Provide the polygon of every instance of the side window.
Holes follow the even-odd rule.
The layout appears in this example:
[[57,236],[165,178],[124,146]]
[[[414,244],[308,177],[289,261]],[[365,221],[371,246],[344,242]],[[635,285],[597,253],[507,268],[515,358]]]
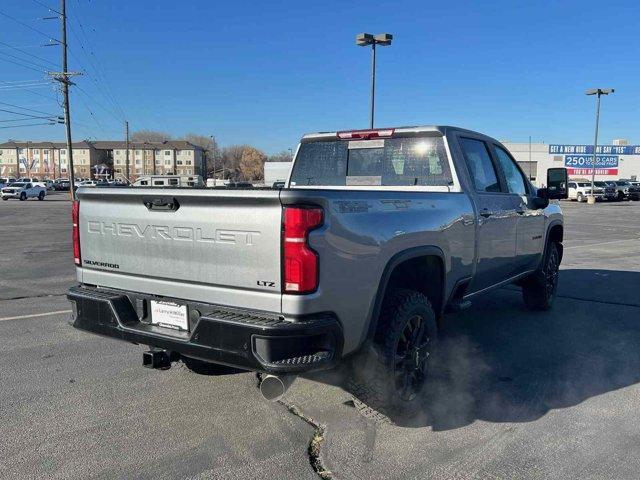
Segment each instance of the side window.
[[494,166],[490,154],[484,141],[467,138],[461,138],[460,142],[464,155],[467,164],[476,189],[478,192],[499,192],[501,191]]
[[576,183],[569,183],[568,186],[568,188],[575,188],[573,189],[577,188],[577,187]]
[[504,173],[509,192],[521,195],[527,195],[527,190],[523,176],[515,162],[505,150],[496,145],[494,147],[498,161],[503,172]]

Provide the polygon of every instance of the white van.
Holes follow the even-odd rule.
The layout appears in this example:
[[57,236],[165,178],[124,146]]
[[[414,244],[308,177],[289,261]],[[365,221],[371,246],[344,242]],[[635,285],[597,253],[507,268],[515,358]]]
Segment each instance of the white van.
[[175,175],[153,175],[151,176],[144,176],[139,178],[132,184],[135,188],[137,186],[168,187],[168,186],[175,187],[203,187],[203,181],[200,175],[187,176]]

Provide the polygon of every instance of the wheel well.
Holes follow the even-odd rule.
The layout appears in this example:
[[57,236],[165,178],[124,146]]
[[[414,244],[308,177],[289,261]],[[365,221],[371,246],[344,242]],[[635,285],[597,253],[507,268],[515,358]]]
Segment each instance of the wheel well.
[[563,248],[562,244],[563,238],[563,226],[558,224],[552,226],[549,232],[547,246],[550,242],[554,242],[558,245],[560,257],[561,261],[563,257]]
[[393,270],[390,276],[384,293],[385,298],[394,290],[400,288],[414,290],[424,294],[429,300],[437,317],[440,315],[443,305],[444,275],[444,270],[442,259],[436,256],[429,256],[414,257],[404,261],[396,266]]
[[562,243],[563,239],[563,226],[561,225],[553,225],[549,233],[549,241],[553,241],[558,243]]

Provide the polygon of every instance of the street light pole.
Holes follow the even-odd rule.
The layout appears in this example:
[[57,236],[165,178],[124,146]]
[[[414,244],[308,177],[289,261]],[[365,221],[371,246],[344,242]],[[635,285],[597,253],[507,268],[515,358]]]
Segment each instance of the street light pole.
[[[215,144],[215,140],[213,135],[210,135],[211,141],[212,162],[213,164],[213,172],[214,188],[216,185],[216,168],[215,150],[214,146]],[[206,165],[205,167],[205,174],[206,172]]]
[[371,78],[371,90],[370,113],[370,129],[374,129],[374,123],[375,101],[375,86],[376,64],[376,44],[375,41],[372,45],[372,55]]
[[597,95],[596,110],[596,115],[595,136],[594,141],[593,162],[592,167],[591,190],[588,200],[589,204],[596,204],[595,193],[595,174],[597,158],[598,139],[599,127],[600,103],[602,95],[607,95],[614,92],[614,89],[599,89],[590,89],[586,91],[586,95]]
[[361,33],[356,36],[356,44],[359,46],[371,46],[372,50],[371,73],[371,88],[370,111],[370,129],[374,129],[375,99],[376,62],[376,45],[387,46],[391,45],[393,35],[387,33],[374,35],[367,33]]

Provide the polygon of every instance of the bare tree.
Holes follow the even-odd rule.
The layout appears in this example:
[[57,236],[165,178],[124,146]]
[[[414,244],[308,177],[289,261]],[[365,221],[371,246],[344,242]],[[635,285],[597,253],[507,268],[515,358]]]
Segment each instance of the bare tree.
[[150,130],[144,129],[133,132],[131,136],[131,140],[135,142],[161,142],[173,139],[172,138],[172,135],[168,133],[160,131]]
[[232,145],[222,149],[221,154],[222,163],[223,163],[227,178],[234,180],[238,179],[241,175],[240,164],[244,150],[249,147],[246,145]]
[[267,159],[268,162],[290,162],[293,160],[293,156],[291,152],[291,150],[284,150],[276,154],[269,156]]
[[248,146],[243,150],[239,166],[241,174],[244,179],[248,181],[252,181],[259,180],[264,178],[264,164],[266,160],[266,155],[261,151],[253,147]]
[[193,144],[202,148],[204,152],[206,163],[206,167],[209,177],[218,177],[222,178],[223,168],[220,149],[214,137],[192,133],[187,133],[184,137],[185,140]]

